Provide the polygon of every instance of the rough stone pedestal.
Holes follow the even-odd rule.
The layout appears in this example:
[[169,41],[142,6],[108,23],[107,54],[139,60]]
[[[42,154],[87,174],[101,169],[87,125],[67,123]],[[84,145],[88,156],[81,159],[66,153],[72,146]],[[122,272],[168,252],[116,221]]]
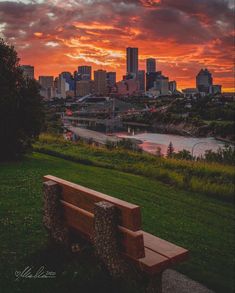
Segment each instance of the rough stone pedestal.
[[148,293],[162,293],[162,273],[157,274],[159,275],[148,276],[147,279],[147,283],[145,288],[145,292]]
[[120,255],[120,249],[118,241],[117,232],[117,212],[116,207],[112,204],[108,202],[103,201],[95,204],[94,215],[94,245],[96,253],[108,270],[111,276],[115,278],[123,277],[127,269],[125,263]]
[[43,223],[45,227],[48,231],[51,239],[53,242],[67,246],[68,244],[68,231],[64,224],[62,207],[60,201],[60,189],[58,184],[50,180],[43,183],[43,198],[44,202],[43,213]]

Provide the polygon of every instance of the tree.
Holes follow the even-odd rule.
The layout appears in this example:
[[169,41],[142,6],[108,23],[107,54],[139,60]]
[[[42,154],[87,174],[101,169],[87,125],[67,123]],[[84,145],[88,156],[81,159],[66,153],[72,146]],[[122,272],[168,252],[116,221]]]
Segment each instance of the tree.
[[162,154],[161,147],[158,146],[156,152],[156,156],[158,157],[162,157],[163,155]]
[[3,39],[0,39],[0,112],[0,160],[5,160],[18,158],[23,154],[29,150],[34,139],[38,136],[43,125],[44,116],[43,111],[42,99],[39,93],[39,84],[33,79],[25,79],[19,65],[19,59],[13,46],[8,45]]
[[167,157],[170,158],[173,156],[174,152],[174,148],[172,142],[170,142],[169,146],[168,144],[167,153]]
[[184,149],[178,152],[179,153],[174,154],[174,158],[178,159],[187,160],[193,160],[193,158],[190,152],[190,151]]

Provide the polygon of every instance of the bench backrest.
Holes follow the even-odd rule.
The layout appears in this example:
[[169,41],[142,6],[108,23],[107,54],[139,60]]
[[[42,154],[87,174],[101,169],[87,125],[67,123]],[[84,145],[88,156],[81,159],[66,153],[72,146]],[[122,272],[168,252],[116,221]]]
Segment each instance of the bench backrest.
[[94,230],[94,204],[101,201],[106,201],[115,205],[118,213],[118,230],[120,234],[120,250],[129,257],[137,259],[145,256],[143,234],[141,230],[141,216],[140,207],[136,205],[127,202],[107,195],[70,182],[54,176],[48,175],[43,177],[44,182],[50,180],[55,182],[59,185],[61,194],[61,203],[63,207],[65,220],[68,226],[87,236],[92,242]]

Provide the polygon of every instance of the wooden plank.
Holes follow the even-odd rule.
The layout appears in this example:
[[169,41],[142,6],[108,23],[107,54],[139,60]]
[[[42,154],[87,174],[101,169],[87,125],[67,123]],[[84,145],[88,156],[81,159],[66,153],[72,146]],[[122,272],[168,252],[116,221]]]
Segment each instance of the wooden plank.
[[189,251],[184,248],[181,247],[167,241],[159,238],[153,235],[146,232],[142,231],[144,238],[144,246],[149,249],[169,259],[172,265],[173,264],[174,264],[185,260],[188,259],[189,253]]
[[[92,242],[94,234],[94,214],[93,214],[75,206],[62,200],[61,201],[64,211],[64,215],[67,225],[72,228],[82,233]],[[130,257],[138,259],[144,256],[144,250],[143,235],[141,231],[134,232],[121,226],[117,226],[120,238],[119,236],[120,244],[120,251],[126,254]]]
[[94,228],[93,230],[94,220],[94,215],[84,210],[74,206],[61,200],[62,205],[64,210],[64,215],[66,222],[68,226],[73,228],[84,234],[91,240],[93,236]]
[[145,248],[145,256],[144,258],[140,258],[137,262],[135,261],[139,266],[140,269],[148,274],[153,275],[161,272],[167,268],[169,267],[170,263],[169,259],[147,248]]
[[93,190],[70,182],[51,175],[43,176],[44,181],[51,180],[59,184],[62,189],[62,199],[65,201],[85,210],[92,213],[94,212],[94,203],[101,201],[106,201],[115,204],[118,210],[119,214],[119,225],[120,225],[128,229],[133,231],[137,231],[141,229],[141,216],[140,207],[138,206],[124,201]]
[[120,233],[120,243],[121,251],[131,257],[136,258],[141,258],[145,256],[144,248],[144,244],[143,233],[139,231],[134,232],[123,227],[119,226],[118,225],[118,230]]

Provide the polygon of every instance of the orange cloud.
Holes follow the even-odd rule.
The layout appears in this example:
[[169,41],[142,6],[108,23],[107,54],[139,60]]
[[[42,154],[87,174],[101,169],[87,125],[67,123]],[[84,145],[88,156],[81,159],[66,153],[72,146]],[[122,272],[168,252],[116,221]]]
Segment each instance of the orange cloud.
[[145,59],[149,57],[157,58],[157,69],[160,70],[172,80],[176,80],[179,88],[195,87],[195,76],[201,68],[207,67],[213,73],[214,83],[222,84],[224,90],[230,90],[234,88],[233,68],[233,59],[231,55],[233,48],[233,21],[232,10],[226,1],[208,0],[201,1],[199,6],[198,0],[166,0],[162,1],[146,0],[120,0],[108,1],[104,0],[80,1],[73,1],[51,0],[40,3],[36,0],[32,3],[26,4],[20,2],[0,2],[0,34],[16,47],[22,63],[35,65],[35,75],[57,75],[63,71],[75,71],[78,65],[91,65],[94,70],[101,68],[111,71],[116,71],[118,79],[122,78],[126,71],[125,48],[131,46],[139,48],[139,61],[140,69],[145,69]]

